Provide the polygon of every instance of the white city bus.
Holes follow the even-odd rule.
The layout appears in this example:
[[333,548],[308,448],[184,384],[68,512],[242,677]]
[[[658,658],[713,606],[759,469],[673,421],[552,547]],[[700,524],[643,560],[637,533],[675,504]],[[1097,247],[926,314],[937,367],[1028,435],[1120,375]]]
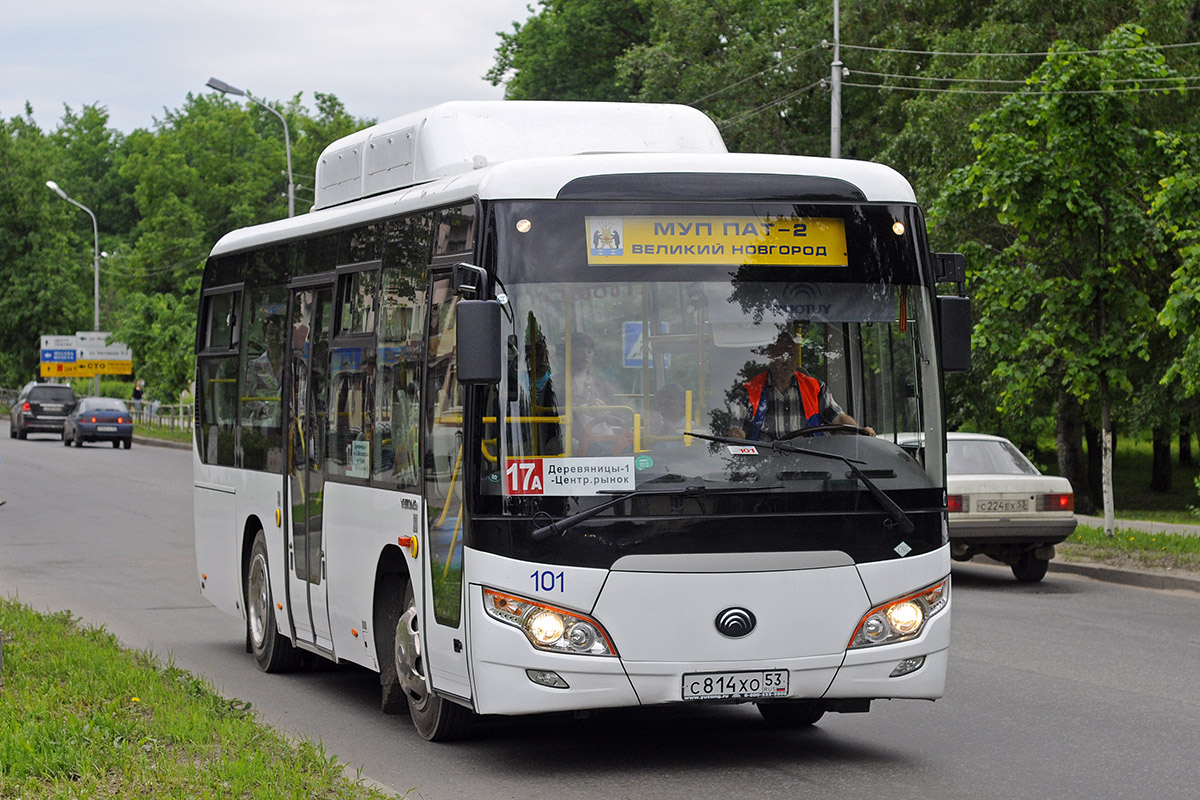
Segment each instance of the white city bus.
[[[753,702],[770,724],[809,725],[827,711],[862,712],[877,698],[938,698],[944,691],[950,616],[941,370],[964,367],[969,354],[965,298],[935,296],[936,283],[961,281],[961,258],[929,253],[922,216],[908,182],[889,168],[868,163],[773,155],[729,154],[710,119],[688,107],[626,104],[486,102],[450,103],[374,126],[331,144],[320,157],[312,213],[229,233],[216,244],[205,267],[198,325],[194,464],[196,569],[203,594],[214,606],[245,619],[247,649],[268,673],[294,668],[312,655],[378,670],[386,712],[409,711],[420,734],[431,741],[459,737],[475,714],[518,714],[676,703]],[[763,377],[778,360],[803,397],[802,414]]]

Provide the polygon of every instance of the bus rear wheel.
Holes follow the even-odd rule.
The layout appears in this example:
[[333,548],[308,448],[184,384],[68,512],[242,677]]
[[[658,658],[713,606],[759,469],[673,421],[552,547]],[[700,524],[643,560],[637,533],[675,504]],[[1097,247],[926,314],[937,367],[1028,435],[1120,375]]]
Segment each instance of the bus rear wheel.
[[301,664],[301,654],[288,639],[280,634],[277,627],[270,585],[265,534],[260,529],[255,536],[246,570],[245,582],[248,643],[259,668],[268,673],[286,672],[295,670]]
[[433,693],[429,688],[421,646],[419,612],[411,583],[406,586],[403,609],[396,623],[393,641],[393,662],[399,685],[405,696],[414,726],[421,737],[429,741],[453,741],[464,737],[469,731],[473,713],[468,709]]

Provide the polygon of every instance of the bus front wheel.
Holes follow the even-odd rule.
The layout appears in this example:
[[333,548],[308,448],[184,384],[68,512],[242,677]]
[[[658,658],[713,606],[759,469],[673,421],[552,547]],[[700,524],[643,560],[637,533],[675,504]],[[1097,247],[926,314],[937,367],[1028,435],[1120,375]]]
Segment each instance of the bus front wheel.
[[279,633],[274,612],[269,577],[265,534],[260,529],[255,536],[246,570],[245,584],[248,639],[252,653],[260,669],[268,673],[286,672],[296,669],[301,662],[300,653],[287,638]]
[[801,728],[813,725],[825,714],[825,708],[822,702],[817,700],[769,701],[756,704],[761,716],[771,727],[783,729]]
[[379,585],[376,592],[374,628],[376,637],[375,646],[379,656],[381,695],[381,708],[385,714],[408,714],[408,702],[404,689],[400,684],[396,657],[385,655],[394,653],[394,640],[401,615],[405,607],[407,581],[397,576],[388,575]]
[[415,728],[420,736],[429,741],[450,741],[462,738],[468,733],[473,713],[468,709],[439,696],[430,690],[422,650],[420,631],[420,616],[411,584],[406,585],[403,609],[395,625],[393,643],[393,663],[399,685],[404,693]]

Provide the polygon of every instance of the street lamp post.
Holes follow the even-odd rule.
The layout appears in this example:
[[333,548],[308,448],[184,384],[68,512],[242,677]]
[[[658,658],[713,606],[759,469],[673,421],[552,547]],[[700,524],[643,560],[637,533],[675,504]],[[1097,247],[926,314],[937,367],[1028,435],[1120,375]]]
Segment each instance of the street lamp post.
[[290,135],[286,119],[283,115],[272,107],[254,97],[247,91],[242,90],[212,76],[205,85],[221,93],[239,96],[244,96],[252,102],[269,111],[279,118],[283,125],[285,138],[285,149],[287,164],[288,188],[288,217],[294,217],[294,185],[290,147]]
[[[87,207],[68,196],[52,179],[45,184],[62,199],[83,210],[90,216],[93,225],[94,245],[94,331],[100,331],[100,315],[99,308],[100,286],[100,251],[98,241],[98,225],[96,215]],[[100,392],[99,385],[99,374],[95,374],[93,395],[99,396]]]

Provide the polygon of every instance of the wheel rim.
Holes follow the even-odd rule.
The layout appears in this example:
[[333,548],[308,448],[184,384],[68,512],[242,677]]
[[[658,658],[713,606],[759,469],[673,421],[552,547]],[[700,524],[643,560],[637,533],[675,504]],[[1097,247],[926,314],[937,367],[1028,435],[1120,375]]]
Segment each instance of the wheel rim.
[[269,590],[265,557],[260,553],[256,553],[251,560],[247,590],[248,596],[248,612],[251,636],[255,648],[261,648],[264,644],[267,625],[267,615],[269,611]]
[[395,647],[394,656],[398,679],[401,687],[415,709],[422,710],[429,701],[429,694],[423,670],[419,632],[418,615],[415,600],[411,600],[398,621],[394,638]]

